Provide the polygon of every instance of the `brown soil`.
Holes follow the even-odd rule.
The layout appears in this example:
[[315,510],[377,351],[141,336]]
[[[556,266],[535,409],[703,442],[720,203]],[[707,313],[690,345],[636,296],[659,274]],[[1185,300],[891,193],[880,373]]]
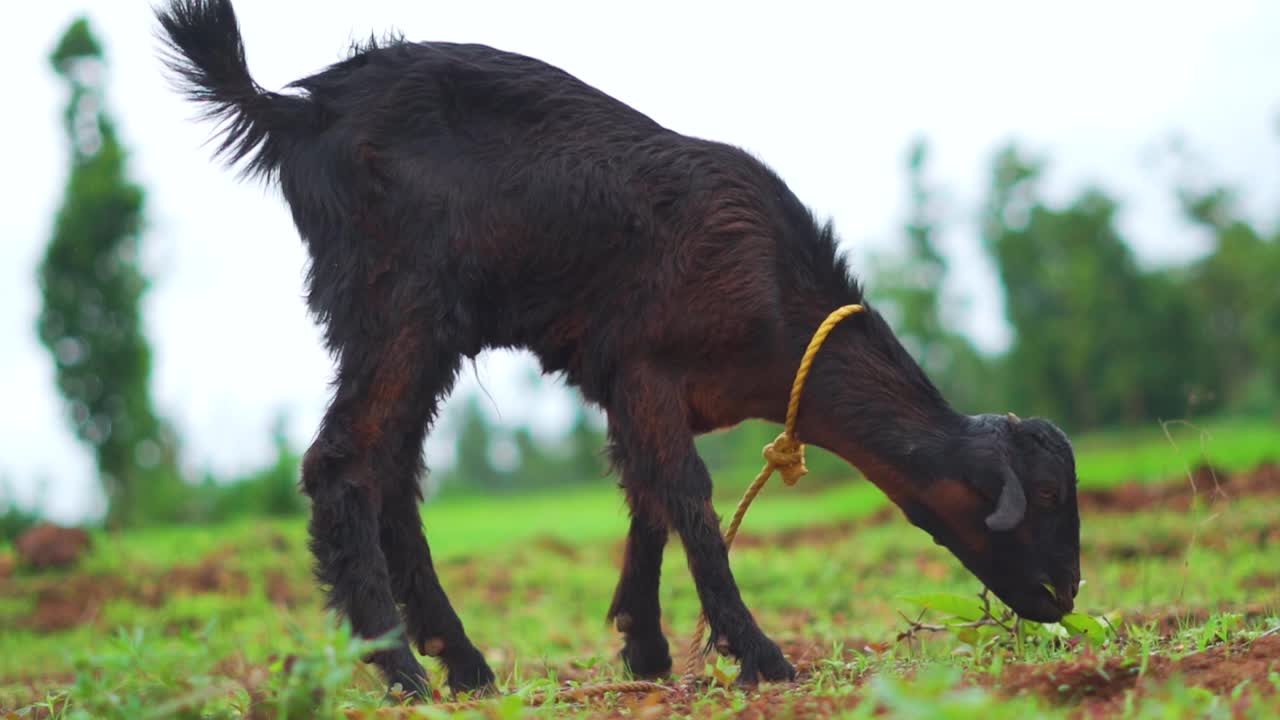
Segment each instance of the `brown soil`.
[[1274,634],[1256,640],[1217,646],[1178,658],[1156,655],[1149,657],[1144,674],[1136,661],[1112,657],[1103,659],[1088,655],[1073,660],[1050,664],[1019,664],[1006,667],[1000,679],[999,690],[1007,694],[1035,693],[1055,703],[1076,706],[1083,717],[1110,717],[1123,707],[1126,694],[1133,692],[1140,698],[1148,689],[1176,678],[1188,686],[1202,687],[1220,695],[1229,693],[1244,681],[1265,692],[1272,687],[1267,674],[1280,667],[1280,635]]
[[1204,464],[1196,468],[1189,475],[1160,483],[1147,483],[1129,482],[1112,488],[1084,490],[1079,493],[1078,499],[1081,510],[1123,512],[1160,507],[1176,509],[1187,509],[1195,498],[1211,504],[1247,496],[1280,496],[1280,464],[1269,460],[1248,471],[1228,473]]
[[[1111,717],[1123,708],[1127,692],[1135,693],[1138,700],[1151,689],[1174,679],[1224,696],[1244,681],[1264,692],[1274,692],[1267,675],[1280,667],[1280,633],[1246,642],[1218,646],[1179,658],[1152,655],[1143,674],[1137,662],[1086,655],[1054,663],[1007,665],[995,686],[988,675],[976,673],[965,679],[965,684],[987,686],[1009,697],[1030,692],[1053,703],[1074,708],[1079,717]],[[824,718],[856,706],[862,699],[856,688],[849,695],[816,697],[796,694],[791,684],[763,685],[749,696],[745,706],[736,712],[735,717],[756,718],[786,717],[805,718]],[[595,718],[644,717],[696,714],[700,695],[705,703],[706,693],[698,692],[714,681],[704,680],[696,688],[676,687],[665,693],[637,694],[606,703],[598,700],[586,704],[596,709]],[[792,658],[802,678],[812,672],[815,661],[829,656],[829,646],[803,641],[784,643],[784,651]],[[846,646],[850,652],[875,651],[874,645],[852,640]]]
[[1275,571],[1269,572],[1261,571],[1245,578],[1241,583],[1241,587],[1248,589],[1264,590],[1275,594],[1277,590],[1280,590],[1280,572]]
[[[1143,672],[1136,658],[1100,657],[1087,650],[1077,656],[1052,663],[1017,663],[1006,665],[998,679],[979,672],[970,673],[960,684],[981,686],[1010,697],[1029,693],[1071,710],[1074,716],[1086,718],[1115,717],[1123,708],[1127,697],[1133,694],[1135,702],[1171,680],[1226,696],[1243,681],[1264,694],[1275,693],[1268,674],[1280,670],[1280,633],[1218,646],[1179,657],[1151,655]],[[618,694],[581,700],[580,707],[596,718],[659,718],[675,714],[697,716],[711,709],[726,710],[707,690],[718,682],[706,677],[692,686],[664,683],[669,689],[661,692]],[[735,717],[756,718],[786,717],[822,719],[857,706],[862,700],[861,686],[867,676],[857,678],[848,695],[816,697],[797,692],[794,684],[765,684],[758,687],[734,713]],[[213,673],[232,680],[249,692],[252,707],[266,702],[261,689],[271,672],[266,665],[247,662],[243,657],[233,656],[218,662]],[[831,655],[830,643],[798,638],[781,643],[803,680],[818,669],[817,662]],[[412,707],[385,707],[371,713],[348,711],[348,718],[406,718],[419,716]],[[852,637],[843,643],[845,656],[883,652],[890,645]],[[586,685],[598,683],[594,671],[574,667],[556,669],[561,680]],[[1231,708],[1237,715],[1247,710],[1238,703]],[[435,702],[448,702],[437,693]],[[52,679],[42,678],[46,690]],[[33,697],[41,696],[32,683]],[[877,716],[885,714],[885,709],[877,708]]]
[[540,553],[559,556],[567,560],[576,560],[580,558],[581,552],[578,546],[566,540],[550,535],[542,535],[535,537],[528,545]]
[[30,615],[20,624],[42,632],[56,631],[91,622],[95,619],[102,605],[108,600],[125,592],[125,582],[117,575],[99,575],[80,575],[68,577],[57,582],[46,584],[35,591],[35,606]]
[[743,521],[742,531],[734,538],[734,548],[760,547],[767,546],[790,547],[801,545],[823,545],[844,540],[859,531],[879,522],[869,517],[862,520],[849,520],[817,525],[792,528],[785,530],[766,533],[750,532],[749,526],[750,522],[749,517]]
[[1123,620],[1125,628],[1145,628],[1150,627],[1159,638],[1172,638],[1185,626],[1202,626],[1211,616],[1224,613],[1237,613],[1246,621],[1254,621],[1266,618],[1274,614],[1276,609],[1274,604],[1252,603],[1241,605],[1220,603],[1215,607],[1198,607],[1192,608],[1172,607],[1127,614]]
[[57,526],[51,523],[40,523],[29,528],[18,536],[15,543],[19,561],[22,565],[38,570],[69,567],[75,564],[90,547],[91,543],[88,533],[81,528]]
[[[1095,717],[1113,713],[1123,705],[1127,693],[1141,694],[1173,677],[1224,694],[1246,679],[1256,688],[1272,688],[1266,674],[1280,668],[1280,632],[1246,644],[1220,645],[1182,658],[1150,657],[1144,675],[1137,674],[1137,665],[1118,658],[1101,659],[1087,654],[1056,663],[1008,665],[994,687],[1006,694],[1033,693],[1077,709],[1082,716]],[[54,631],[95,621],[104,603],[119,598],[154,606],[180,593],[246,593],[250,579],[234,563],[235,548],[226,547],[192,564],[160,570],[142,569],[125,574],[79,573],[61,576],[31,577],[6,584],[21,594],[35,597],[34,610],[19,623],[43,631]],[[1280,496],[1280,464],[1266,463],[1250,471],[1228,475],[1203,466],[1187,477],[1160,484],[1129,484],[1110,489],[1081,491],[1080,507],[1097,512],[1124,512],[1155,507],[1186,508],[1196,496],[1213,503],[1253,496]],[[844,697],[811,697],[795,694],[793,685],[763,686],[737,714],[742,717],[773,717],[781,713],[799,717],[824,717],[858,704],[857,690]],[[767,534],[745,533],[736,541],[739,546],[823,543],[844,538],[861,528],[899,519],[897,507],[887,506],[860,520]],[[665,694],[639,695],[592,702],[601,717],[660,717],[672,713],[693,713],[702,694],[684,687]],[[19,563],[45,568],[73,561],[88,545],[88,537],[73,529],[47,529],[18,547]],[[493,597],[513,592],[511,568],[459,560],[440,563],[460,581],[485,587]],[[814,671],[818,662],[831,654],[831,645],[802,638],[809,618],[799,612],[784,622],[798,639],[784,642],[784,648],[803,675]],[[1223,608],[1171,609],[1125,619],[1139,626],[1154,622],[1161,637],[1173,637],[1183,622],[1197,623]],[[277,605],[292,606],[311,594],[311,585],[301,586],[276,569],[264,575],[266,595]],[[530,545],[533,552],[558,554],[571,562],[580,550],[553,538],[541,538]],[[888,645],[851,637],[843,644],[847,655],[883,651]],[[1280,577],[1268,569],[1247,580],[1251,587],[1276,588]],[[254,677],[247,685],[258,685],[264,670],[241,662],[233,676]],[[1260,529],[1259,543],[1280,542],[1280,527]],[[1154,548],[1111,548],[1111,552],[1146,554],[1162,551],[1158,542]],[[1251,617],[1273,612],[1274,608],[1227,608]],[[948,571],[915,557],[922,575]],[[977,674],[967,682],[991,686],[991,677]],[[590,683],[590,671],[579,679]]]
[[[101,573],[86,573],[57,577],[43,578],[24,584],[23,592],[35,596],[34,608],[27,617],[18,620],[18,624],[43,632],[56,631],[95,621],[104,603],[121,598],[151,607],[161,605],[172,595],[211,593],[246,593],[250,585],[248,576],[241,571],[228,568],[224,563],[224,552],[219,552],[191,565],[176,566],[161,572],[141,573],[128,578],[123,574]],[[273,593],[273,584],[269,578],[267,590],[273,602],[285,604],[295,596],[281,597],[284,593],[278,589]]]
[[[985,686],[1008,697],[1029,693],[1072,710],[1075,716],[1089,718],[1112,717],[1122,710],[1128,693],[1139,700],[1150,690],[1174,679],[1225,696],[1244,681],[1266,694],[1274,691],[1267,675],[1280,667],[1280,634],[1245,642],[1221,645],[1176,659],[1158,655],[1149,658],[1144,673],[1136,661],[1085,655],[1054,663],[1007,665],[997,682],[984,673],[972,673],[962,684]],[[595,718],[653,718],[704,713],[709,710],[707,689],[717,681],[705,678],[694,686],[676,685],[663,692],[637,693],[584,700],[581,704]],[[859,679],[850,693],[842,696],[812,696],[796,693],[792,684],[765,684],[749,695],[745,704],[734,711],[735,718],[825,718],[857,706],[862,700]],[[830,654],[827,647],[798,640],[784,645],[784,651],[792,658],[802,678],[812,672],[815,661]],[[348,718],[386,717],[403,718],[415,716],[411,708],[385,708],[375,713],[348,712]],[[586,685],[595,684],[589,677],[574,678]],[[1247,709],[1237,704],[1231,709],[1238,714]],[[877,708],[876,714],[884,714],[887,709]]]
[[309,588],[299,587],[297,583],[290,580],[282,571],[270,569],[264,573],[265,589],[267,597],[274,605],[291,609],[300,605],[304,600],[313,596]]

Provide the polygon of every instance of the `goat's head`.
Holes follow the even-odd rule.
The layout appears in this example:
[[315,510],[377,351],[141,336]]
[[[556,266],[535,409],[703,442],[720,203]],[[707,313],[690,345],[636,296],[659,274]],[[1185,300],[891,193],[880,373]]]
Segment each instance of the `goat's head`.
[[963,415],[950,406],[877,312],[870,308],[838,325],[812,366],[798,423],[800,439],[834,452],[858,468],[900,508],[911,523],[926,531],[1021,617],[1042,622],[1056,621],[1072,609],[1079,584],[1079,522],[1074,454],[1066,435],[1049,420],[1038,418],[1020,419],[1012,414]]
[[911,522],[930,533],[936,542],[948,548],[986,586],[1022,617],[1041,622],[1055,622],[1072,609],[1079,582],[1079,521],[1073,451],[1065,434],[1052,423],[1039,417],[1022,420],[1011,414],[973,416],[946,454],[947,466],[935,481],[899,503]]

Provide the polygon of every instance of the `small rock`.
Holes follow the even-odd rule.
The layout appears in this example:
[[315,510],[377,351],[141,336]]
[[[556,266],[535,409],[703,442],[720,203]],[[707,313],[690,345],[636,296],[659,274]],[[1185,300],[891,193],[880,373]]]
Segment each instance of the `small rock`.
[[75,564],[90,546],[90,538],[87,532],[81,528],[73,527],[62,527],[49,523],[40,523],[20,534],[15,543],[20,562],[35,569],[43,569],[65,567]]

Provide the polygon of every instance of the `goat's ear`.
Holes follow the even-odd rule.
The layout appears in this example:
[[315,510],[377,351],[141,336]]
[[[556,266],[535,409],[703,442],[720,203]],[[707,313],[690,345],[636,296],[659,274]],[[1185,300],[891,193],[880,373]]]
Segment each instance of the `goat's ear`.
[[1003,532],[1011,530],[1019,524],[1025,515],[1026,503],[1024,492],[1018,479],[1011,468],[1006,467],[1002,474],[1003,484],[997,500],[996,509],[985,520],[987,526],[994,531]]

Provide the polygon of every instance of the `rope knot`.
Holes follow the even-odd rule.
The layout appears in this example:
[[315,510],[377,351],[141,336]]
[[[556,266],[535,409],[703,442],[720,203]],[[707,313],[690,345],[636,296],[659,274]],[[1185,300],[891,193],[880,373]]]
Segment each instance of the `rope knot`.
[[804,446],[789,434],[784,432],[778,436],[775,440],[764,447],[763,455],[767,462],[777,470],[784,483],[789,486],[795,485],[808,471],[804,461]]

